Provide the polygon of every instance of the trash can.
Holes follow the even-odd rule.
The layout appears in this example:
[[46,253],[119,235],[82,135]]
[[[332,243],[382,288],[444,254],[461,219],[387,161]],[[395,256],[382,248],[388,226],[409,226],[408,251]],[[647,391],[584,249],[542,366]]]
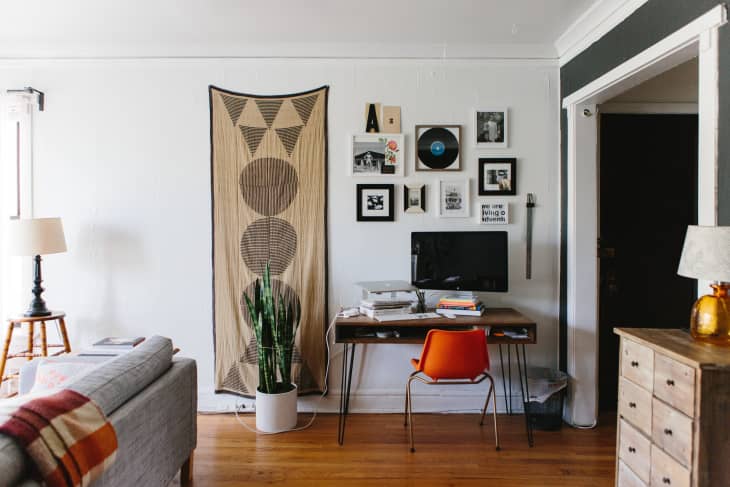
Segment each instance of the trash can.
[[559,430],[562,425],[563,404],[569,375],[561,371],[553,369],[537,367],[528,368],[527,377],[530,397],[527,406],[533,428],[540,430]]

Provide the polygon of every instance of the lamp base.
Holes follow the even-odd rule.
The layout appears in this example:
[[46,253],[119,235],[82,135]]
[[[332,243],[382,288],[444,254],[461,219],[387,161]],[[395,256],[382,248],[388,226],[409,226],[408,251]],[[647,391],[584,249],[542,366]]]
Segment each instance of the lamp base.
[[40,255],[36,255],[34,258],[34,285],[32,292],[34,296],[30,304],[28,309],[23,315],[27,317],[39,317],[52,315],[52,312],[47,307],[45,302],[41,296],[44,290],[44,289],[41,285],[42,281],[41,264],[42,259]]
[[713,289],[713,294],[700,297],[693,306],[691,314],[690,329],[693,338],[699,341],[730,347],[730,294],[730,283],[722,282],[710,285]]

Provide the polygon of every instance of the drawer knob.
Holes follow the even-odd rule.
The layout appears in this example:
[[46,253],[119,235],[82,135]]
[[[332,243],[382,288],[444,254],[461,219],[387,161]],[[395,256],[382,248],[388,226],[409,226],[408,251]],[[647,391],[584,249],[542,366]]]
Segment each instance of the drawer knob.
[[663,483],[668,485],[671,484],[671,479],[667,477],[663,477],[662,480]]
[[667,379],[666,382],[667,386],[673,386],[675,385],[675,381],[671,379]]
[[665,428],[664,430],[664,434],[667,435],[671,436],[673,433],[671,429]]
[[628,450],[631,453],[635,453],[636,451],[636,449],[634,447],[630,446],[629,445]]
[[637,361],[631,361],[631,366],[635,368],[639,366],[639,362]]
[[629,404],[628,404],[630,408],[636,408],[636,403],[634,402],[629,402]]

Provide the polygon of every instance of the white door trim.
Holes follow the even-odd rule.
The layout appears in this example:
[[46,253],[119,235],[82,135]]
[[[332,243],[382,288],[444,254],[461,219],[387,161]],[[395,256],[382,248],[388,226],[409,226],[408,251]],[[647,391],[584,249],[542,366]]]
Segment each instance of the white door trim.
[[564,419],[573,425],[590,426],[597,420],[598,395],[598,283],[597,240],[598,218],[597,164],[598,139],[595,106],[699,54],[699,160],[698,167],[700,188],[698,206],[700,224],[715,224],[717,216],[717,179],[718,75],[719,69],[717,29],[727,22],[725,5],[718,5],[697,19],[563,99],[568,118],[567,151],[567,199],[568,203],[567,214],[567,371],[571,379]]
[[658,102],[608,102],[600,105],[599,110],[601,114],[698,114],[699,110],[698,103],[684,102],[674,102],[670,103]]

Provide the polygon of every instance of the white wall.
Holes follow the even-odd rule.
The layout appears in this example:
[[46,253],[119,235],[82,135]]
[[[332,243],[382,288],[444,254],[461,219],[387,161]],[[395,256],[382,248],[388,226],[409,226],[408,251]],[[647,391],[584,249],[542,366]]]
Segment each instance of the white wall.
[[[510,148],[486,153],[517,156],[518,196],[505,198],[511,202],[510,249],[510,293],[485,295],[488,306],[512,305],[539,322],[538,345],[530,348],[529,364],[555,366],[557,362],[558,264],[558,69],[553,61],[486,61],[267,59],[40,60],[0,62],[0,90],[31,85],[46,92],[46,111],[35,116],[34,167],[35,215],[62,216],[70,252],[46,257],[44,265],[47,303],[67,311],[72,345],[78,349],[105,335],[168,335],[185,355],[197,359],[201,405],[208,409],[227,408],[242,400],[233,396],[213,395],[213,359],[211,293],[211,248],[208,84],[248,93],[283,94],[330,84],[329,125],[329,205],[330,311],[353,303],[359,295],[352,283],[359,280],[409,279],[409,233],[416,230],[464,230],[505,229],[478,225],[476,196],[477,154],[468,142],[472,107],[510,106]],[[355,184],[370,180],[348,176],[348,134],[362,130],[364,105],[369,100],[402,107],[403,130],[406,135],[406,177],[391,179],[398,184],[420,181],[428,184],[428,215],[405,215],[402,210],[402,187],[397,190],[395,223],[356,223],[355,218]],[[436,216],[436,188],[440,173],[413,173],[413,129],[415,123],[463,123],[463,172],[447,176],[471,178],[472,218],[440,220]],[[403,403],[403,388],[409,369],[408,358],[418,355],[418,346],[379,345],[359,350],[353,386],[353,410],[399,410]],[[484,391],[475,387],[459,392],[449,389],[441,402],[437,388],[416,387],[418,409],[463,409],[480,407]],[[537,194],[532,281],[524,280],[524,202],[527,191]],[[338,345],[331,367],[331,394],[322,408],[336,411],[341,365]],[[375,243],[382,250],[376,255],[363,252]],[[497,352],[492,348],[494,371],[499,372]],[[303,410],[314,399],[302,399]]]

